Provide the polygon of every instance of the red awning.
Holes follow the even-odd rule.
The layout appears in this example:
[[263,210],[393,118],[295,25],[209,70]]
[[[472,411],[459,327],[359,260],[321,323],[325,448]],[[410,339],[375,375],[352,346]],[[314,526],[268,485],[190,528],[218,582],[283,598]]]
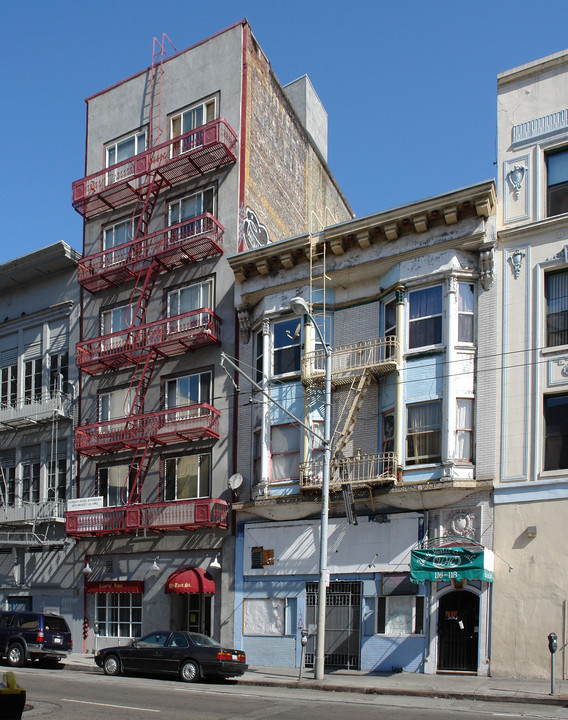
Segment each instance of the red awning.
[[206,571],[197,567],[182,568],[175,571],[171,574],[166,583],[164,593],[192,593],[215,594],[215,582],[211,575]]
[[99,582],[93,581],[85,583],[85,591],[88,593],[144,593],[144,581],[103,581]]

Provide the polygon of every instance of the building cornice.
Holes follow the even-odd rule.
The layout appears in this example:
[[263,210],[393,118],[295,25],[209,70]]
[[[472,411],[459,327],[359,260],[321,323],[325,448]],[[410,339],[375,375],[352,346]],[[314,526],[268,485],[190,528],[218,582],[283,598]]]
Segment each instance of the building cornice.
[[561,215],[552,217],[509,228],[502,228],[498,230],[498,239],[506,242],[529,236],[536,234],[540,234],[544,231],[555,231],[568,229],[568,213]]

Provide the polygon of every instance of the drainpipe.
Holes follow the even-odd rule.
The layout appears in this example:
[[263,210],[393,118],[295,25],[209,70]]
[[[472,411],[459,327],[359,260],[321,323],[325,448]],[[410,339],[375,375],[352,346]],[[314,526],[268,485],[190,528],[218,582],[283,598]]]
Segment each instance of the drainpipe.
[[396,324],[398,343],[398,347],[396,353],[396,358],[398,369],[396,376],[395,395],[395,421],[394,448],[398,459],[397,472],[397,481],[402,483],[402,460],[404,456],[404,392],[403,383],[404,379],[403,362],[403,347],[405,320],[405,300],[406,292],[403,285],[396,287]]

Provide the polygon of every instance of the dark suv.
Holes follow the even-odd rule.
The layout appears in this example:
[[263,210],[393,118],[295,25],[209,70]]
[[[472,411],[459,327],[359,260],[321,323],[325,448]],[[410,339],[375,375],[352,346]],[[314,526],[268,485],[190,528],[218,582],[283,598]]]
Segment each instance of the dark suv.
[[26,660],[38,659],[57,662],[65,658],[72,649],[72,640],[70,630],[64,618],[53,614],[17,611],[0,612],[0,656],[6,658],[9,665],[16,667],[22,666]]

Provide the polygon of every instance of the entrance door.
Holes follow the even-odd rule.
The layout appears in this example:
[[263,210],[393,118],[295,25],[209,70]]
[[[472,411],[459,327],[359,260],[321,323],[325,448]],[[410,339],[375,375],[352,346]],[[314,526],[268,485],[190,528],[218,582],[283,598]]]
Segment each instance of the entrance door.
[[188,594],[183,596],[184,602],[185,629],[192,632],[201,633],[207,635],[211,635],[211,596],[199,594]]
[[[358,582],[331,582],[326,592],[326,628],[324,654],[326,667],[338,667],[354,669],[360,669],[361,619],[361,606],[362,584]],[[317,626],[318,583],[307,583],[306,590],[306,617],[308,628]],[[305,662],[306,666],[313,666],[315,661],[316,636],[310,633],[306,650]]]
[[465,671],[476,672],[478,667],[479,601],[479,597],[473,593],[463,590],[457,590],[442,596],[439,601],[438,616],[438,670],[445,671]]

